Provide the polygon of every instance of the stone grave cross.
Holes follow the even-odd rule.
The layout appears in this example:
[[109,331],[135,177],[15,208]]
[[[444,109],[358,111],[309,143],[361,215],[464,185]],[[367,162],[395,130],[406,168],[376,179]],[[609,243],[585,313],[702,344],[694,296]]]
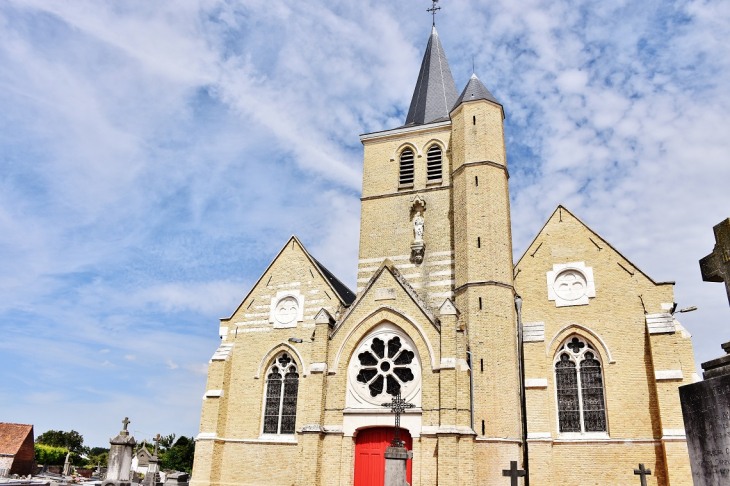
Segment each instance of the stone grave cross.
[[641,476],[640,481],[641,479],[641,486],[647,486],[647,482],[646,477],[647,475],[651,475],[651,469],[646,469],[643,463],[639,463],[639,468],[634,470],[634,474],[636,475],[640,475]]
[[404,413],[406,409],[415,407],[414,405],[402,399],[399,391],[390,402],[382,403],[382,407],[390,408],[395,415],[395,431],[394,438],[391,443],[391,447],[404,447],[404,442],[400,440],[399,432],[400,424],[400,414]]
[[517,468],[517,461],[510,461],[510,469],[503,470],[503,477],[511,477],[511,486],[518,486],[518,478],[526,476],[526,472]]
[[154,455],[156,456],[158,455],[159,443],[161,439],[161,437],[159,433],[153,439],[154,443],[155,441]]
[[700,260],[700,266],[703,280],[711,282],[723,282],[725,283],[729,304],[730,302],[730,217],[713,227],[716,243],[713,252]]
[[123,421],[122,420],[123,426],[123,430],[125,430],[126,432],[129,423],[131,423],[128,418],[129,417],[125,417]]

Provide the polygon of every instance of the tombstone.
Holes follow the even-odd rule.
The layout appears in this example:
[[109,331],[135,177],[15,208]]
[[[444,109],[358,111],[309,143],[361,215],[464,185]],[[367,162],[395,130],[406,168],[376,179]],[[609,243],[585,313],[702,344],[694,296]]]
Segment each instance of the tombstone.
[[189,475],[184,472],[174,472],[166,475],[164,486],[188,486],[189,482]]
[[[730,342],[721,345],[727,355],[701,364],[704,381],[680,387],[679,391],[694,486],[717,486],[730,484],[730,432],[730,413]],[[700,260],[700,264],[703,280],[715,282],[724,281],[728,290],[728,297],[730,302],[730,218],[714,227],[716,243],[713,253]]]
[[157,434],[154,439],[155,445],[154,453],[149,460],[149,465],[146,473],[142,483],[145,486],[157,486],[162,484],[160,480],[160,474],[158,453],[159,451],[160,434]]
[[390,408],[395,415],[395,424],[394,437],[391,443],[391,446],[386,448],[384,455],[385,461],[384,486],[408,486],[407,479],[407,460],[412,458],[412,453],[405,448],[405,443],[401,441],[399,436],[400,428],[400,414],[404,413],[406,409],[415,407],[414,405],[405,401],[401,397],[400,392],[390,402],[381,404],[384,407]]
[[130,436],[127,427],[130,422],[126,416],[123,422],[123,430],[115,437],[110,440],[110,449],[108,457],[108,465],[106,477],[101,486],[131,486],[130,475],[133,449],[136,444],[134,437]]
[[70,450],[66,456],[63,468],[62,474],[65,476],[70,476],[71,474],[70,454]]

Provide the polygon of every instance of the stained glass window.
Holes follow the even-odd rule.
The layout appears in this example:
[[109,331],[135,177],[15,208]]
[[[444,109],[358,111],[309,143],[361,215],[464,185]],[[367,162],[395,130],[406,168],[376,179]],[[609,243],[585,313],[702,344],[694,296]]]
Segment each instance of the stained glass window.
[[266,391],[263,432],[267,434],[293,434],[295,430],[297,397],[299,376],[296,364],[286,352],[277,356],[267,374]]
[[361,346],[357,358],[359,370],[356,377],[357,382],[367,386],[367,391],[371,397],[376,397],[384,393],[395,396],[402,392],[403,387],[417,379],[412,368],[416,365],[414,352],[406,348],[402,338],[398,336],[382,339],[377,337],[372,339],[368,344]]
[[559,432],[606,432],[607,428],[604,389],[601,363],[598,358],[592,345],[579,336],[570,336],[560,348],[555,360],[555,373],[558,408]]

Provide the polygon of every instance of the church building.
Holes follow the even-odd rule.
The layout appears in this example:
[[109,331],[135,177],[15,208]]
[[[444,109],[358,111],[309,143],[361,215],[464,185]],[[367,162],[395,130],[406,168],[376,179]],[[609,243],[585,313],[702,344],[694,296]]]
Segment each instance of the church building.
[[519,477],[519,485],[613,486],[641,483],[634,471],[640,463],[651,470],[647,485],[691,486],[692,481],[677,387],[697,380],[690,334],[676,321],[672,282],[656,282],[566,208],[559,205],[516,264],[513,259],[503,107],[474,74],[459,95],[435,26],[429,38],[404,126],[360,136],[364,151],[357,289],[352,291],[326,269],[295,236],[290,238],[229,318],[222,319],[218,331],[222,342],[210,361],[192,477],[193,486],[275,485],[288,486],[383,486],[384,452],[394,435],[394,414],[383,404],[398,396],[413,405],[400,417],[401,435],[413,457],[408,462],[408,482],[415,486],[470,486],[511,484],[503,474],[514,460],[529,478]]

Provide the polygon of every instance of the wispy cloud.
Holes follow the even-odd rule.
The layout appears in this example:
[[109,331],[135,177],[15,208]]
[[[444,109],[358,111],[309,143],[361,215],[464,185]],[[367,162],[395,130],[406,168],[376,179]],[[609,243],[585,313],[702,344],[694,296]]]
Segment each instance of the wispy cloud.
[[[398,126],[404,120],[431,22],[422,7],[400,2],[311,2],[199,0],[175,3],[25,0],[0,5],[0,321],[4,335],[0,363],[8,373],[0,387],[0,405],[9,420],[36,423],[36,430],[77,428],[92,445],[103,445],[117,426],[109,417],[129,415],[139,433],[196,433],[205,382],[205,365],[218,344],[217,318],[229,315],[289,236],[296,233],[321,262],[354,287],[358,243],[361,148],[358,134]],[[641,2],[466,0],[445,5],[436,22],[459,87],[469,78],[473,54],[478,75],[505,107],[515,253],[520,254],[558,202],[568,207],[658,280],[677,280],[677,301],[701,310],[682,319],[694,336],[698,361],[715,357],[728,314],[721,286],[700,283],[697,260],[713,248],[711,227],[730,214],[727,114],[730,102],[729,4],[718,0],[647,1]],[[44,413],[44,400],[53,400],[55,416]],[[32,366],[21,359],[34,349]]]

